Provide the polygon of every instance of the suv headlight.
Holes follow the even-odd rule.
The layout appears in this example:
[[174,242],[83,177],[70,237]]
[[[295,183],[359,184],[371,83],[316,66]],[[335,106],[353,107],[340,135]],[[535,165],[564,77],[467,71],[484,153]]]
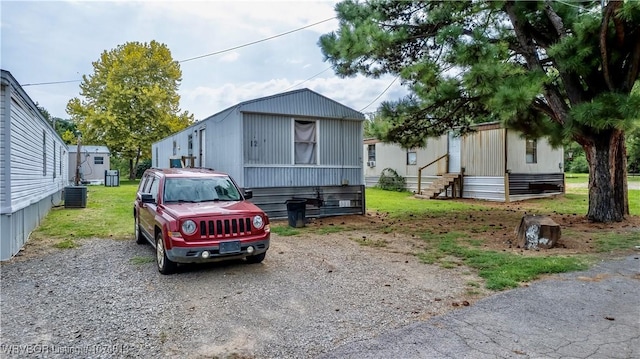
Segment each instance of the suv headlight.
[[253,218],[253,226],[258,229],[262,229],[264,225],[264,222],[261,216],[257,215]]
[[182,227],[181,228],[183,233],[187,235],[191,235],[195,233],[196,231],[196,223],[192,220],[187,220],[182,223]]

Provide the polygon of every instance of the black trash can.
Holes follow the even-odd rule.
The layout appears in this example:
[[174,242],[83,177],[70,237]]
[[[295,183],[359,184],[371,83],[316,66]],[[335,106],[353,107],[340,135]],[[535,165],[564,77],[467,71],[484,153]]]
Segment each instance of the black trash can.
[[306,200],[302,199],[292,199],[285,202],[287,206],[288,217],[289,227],[300,228],[305,226],[305,220]]

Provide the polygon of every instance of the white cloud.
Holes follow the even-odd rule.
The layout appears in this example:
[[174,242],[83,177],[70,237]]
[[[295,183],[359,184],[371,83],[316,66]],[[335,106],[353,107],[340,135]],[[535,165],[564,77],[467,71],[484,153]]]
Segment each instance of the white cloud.
[[[191,61],[181,62],[182,80],[180,88],[181,108],[201,119],[241,102],[289,90],[306,87],[357,110],[374,111],[381,101],[397,98],[405,93],[398,83],[376,100],[394,78],[370,79],[359,77],[342,79],[334,75],[322,58],[317,42],[320,35],[337,29],[338,23],[335,19],[303,29],[302,27],[335,17],[334,8],[336,1],[148,1],[2,2],[2,69],[9,70],[20,83],[31,83],[80,80],[82,75],[94,73],[92,64],[101,54],[129,41],[147,42],[155,40],[167,45],[177,61],[203,56]],[[68,118],[65,109],[69,99],[79,96],[79,82],[63,84],[24,87],[26,92],[54,116]]]

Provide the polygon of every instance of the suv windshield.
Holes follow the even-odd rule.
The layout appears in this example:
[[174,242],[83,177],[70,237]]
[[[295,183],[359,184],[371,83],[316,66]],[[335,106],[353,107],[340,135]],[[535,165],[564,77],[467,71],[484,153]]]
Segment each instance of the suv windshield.
[[165,182],[164,195],[164,202],[196,202],[219,201],[237,201],[241,200],[240,194],[235,186],[229,177],[221,177],[201,178],[167,178]]

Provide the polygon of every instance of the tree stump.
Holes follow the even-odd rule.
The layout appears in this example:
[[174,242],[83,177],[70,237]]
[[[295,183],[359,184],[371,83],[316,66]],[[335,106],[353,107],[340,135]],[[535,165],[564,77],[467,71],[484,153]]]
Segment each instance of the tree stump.
[[531,249],[548,249],[554,247],[562,235],[560,227],[557,223],[547,216],[524,215],[516,231],[517,243],[520,248]]

